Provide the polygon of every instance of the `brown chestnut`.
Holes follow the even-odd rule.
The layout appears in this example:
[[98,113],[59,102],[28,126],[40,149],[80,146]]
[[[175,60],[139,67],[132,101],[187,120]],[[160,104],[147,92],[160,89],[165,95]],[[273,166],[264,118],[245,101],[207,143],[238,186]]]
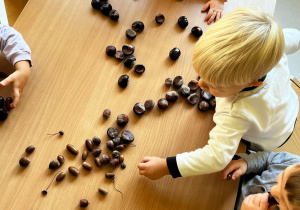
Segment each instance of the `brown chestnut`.
[[192,80],[188,83],[188,87],[189,87],[191,91],[195,91],[199,89],[199,85],[197,80],[194,79]]
[[26,154],[27,153],[28,154],[32,153],[35,149],[35,146],[33,145],[31,145],[29,146],[25,149]]
[[143,115],[145,112],[145,106],[141,103],[139,102],[135,104],[133,108],[134,113],[138,115]]
[[183,84],[179,90],[180,95],[185,96],[183,97],[188,97],[190,94],[190,88],[188,86],[184,85]]
[[66,147],[68,151],[75,155],[77,155],[79,152],[73,145],[69,144],[66,146]]
[[157,105],[160,109],[164,110],[168,108],[168,101],[166,99],[162,98],[160,100],[159,98]]
[[116,48],[114,46],[108,45],[110,46],[107,46],[106,50],[106,54],[109,56],[113,57],[114,56],[116,52]]
[[88,139],[87,138],[85,142],[86,148],[90,151],[92,151],[93,147],[93,143],[92,140]]
[[208,101],[208,103],[213,96],[212,95],[212,94],[203,90],[201,90],[200,95],[202,100]]
[[24,167],[28,166],[30,163],[30,159],[24,156],[25,157],[23,157],[19,160],[19,164]]
[[215,108],[216,106],[216,99],[214,97],[210,99],[209,103],[212,108]]
[[177,92],[175,91],[170,91],[166,93],[166,100],[169,102],[173,102],[177,101],[179,96]]
[[123,130],[121,134],[121,140],[125,143],[130,143],[134,141],[134,136],[131,132],[127,130]]
[[198,38],[202,36],[203,32],[201,28],[197,26],[196,26],[191,29],[191,33],[196,37]]
[[134,66],[134,71],[138,74],[143,74],[145,71],[145,66],[142,64],[138,64]]
[[131,29],[127,29],[125,33],[126,37],[129,39],[134,40],[136,37],[136,32],[135,31]]
[[130,68],[132,68],[135,64],[136,59],[135,56],[131,55],[127,56],[126,56],[123,61],[125,67]]
[[56,177],[56,181],[58,182],[62,181],[65,177],[66,173],[64,172],[60,172]]
[[117,116],[117,121],[116,121],[119,126],[124,126],[129,122],[129,118],[128,115],[124,114],[121,114]]
[[56,159],[52,161],[49,163],[49,169],[56,169],[60,166],[60,162]]
[[59,160],[60,165],[64,164],[65,160],[64,156],[60,155],[58,155],[57,158],[58,162]]
[[187,27],[188,25],[188,19],[184,16],[180,16],[182,17],[179,17],[178,21],[178,25],[183,29]]
[[94,136],[92,140],[92,141],[94,145],[99,146],[101,144],[101,140],[99,136]]
[[121,50],[117,50],[114,57],[118,60],[121,61],[124,59],[124,54]]
[[144,30],[144,26],[143,22],[139,21],[135,21],[132,25],[132,30],[134,30],[136,32],[142,32]]
[[132,55],[134,53],[135,49],[135,47],[134,46],[129,44],[126,44],[122,46],[122,51],[124,54],[125,55]]
[[70,166],[68,169],[68,170],[70,173],[71,174],[74,176],[78,176],[79,175],[79,171],[76,167]]
[[109,18],[110,16],[111,20],[116,21],[119,19],[119,14],[117,10],[113,9],[109,12]]
[[176,47],[172,49],[169,53],[169,55],[170,59],[175,60],[176,60],[180,57],[181,53],[180,49]]
[[104,154],[104,156],[103,154],[100,158],[101,164],[108,164],[110,162],[111,158],[109,155]]
[[114,147],[114,142],[111,140],[110,140],[106,142],[106,145],[108,149],[113,150],[115,146]]
[[187,98],[187,102],[193,105],[196,105],[194,104],[198,103],[199,99],[199,96],[195,93],[190,94]]
[[91,171],[93,169],[92,165],[87,162],[83,162],[82,165],[84,169]]
[[167,87],[171,87],[173,82],[174,81],[170,78],[166,78],[165,80],[165,84]]
[[101,154],[102,150],[99,148],[95,148],[92,150],[92,154],[96,157],[97,157]]
[[82,160],[86,160],[88,155],[87,151],[85,150],[82,155]]
[[120,87],[125,88],[126,88],[129,82],[129,76],[125,74],[126,75],[121,75],[118,80],[118,83]]
[[107,16],[109,15],[109,13],[112,9],[112,8],[111,4],[107,3],[105,3],[101,5],[100,9],[101,13]]
[[89,204],[88,200],[84,199],[81,199],[80,202],[80,207],[87,207]]
[[155,106],[155,102],[153,100],[149,99],[150,100],[146,100],[144,104],[146,110],[150,110]]
[[208,102],[207,102],[203,100],[204,101],[199,102],[198,105],[198,109],[202,111],[206,111],[209,110],[209,106]]
[[164,15],[160,13],[158,13],[155,17],[155,19],[156,23],[160,24],[164,23],[165,19]]
[[183,85],[184,81],[184,80],[182,76],[176,76],[173,81],[173,85],[175,88],[179,88]]

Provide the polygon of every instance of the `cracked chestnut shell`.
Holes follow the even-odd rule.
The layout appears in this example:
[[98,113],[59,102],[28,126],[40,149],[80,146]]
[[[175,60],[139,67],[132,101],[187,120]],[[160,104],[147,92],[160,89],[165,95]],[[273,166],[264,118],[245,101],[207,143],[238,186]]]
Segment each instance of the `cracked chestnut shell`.
[[145,71],[145,66],[142,64],[138,64],[134,66],[134,71],[138,74],[143,74]]
[[135,104],[133,108],[134,113],[138,115],[143,115],[145,112],[145,106],[141,103],[139,102]]
[[176,60],[180,57],[181,53],[181,52],[179,48],[176,47],[174,48],[169,52],[169,56],[171,60]]
[[204,101],[199,102],[198,105],[198,109],[202,111],[206,111],[209,110],[209,106],[208,102],[203,100]]
[[160,24],[164,23],[165,19],[164,15],[160,13],[158,13],[155,17],[155,19],[156,23]]
[[184,80],[182,76],[176,76],[173,81],[173,85],[175,88],[179,88],[183,85],[184,81]]
[[129,82],[129,76],[125,74],[126,75],[121,75],[118,80],[118,83],[120,87],[125,88],[126,88]]
[[111,4],[107,3],[103,3],[100,8],[101,13],[107,16],[109,16],[109,12],[113,9],[112,8]]
[[134,46],[129,44],[126,44],[122,46],[122,51],[124,54],[125,55],[132,55],[134,53],[135,49],[135,47]]
[[160,100],[159,98],[157,105],[160,109],[164,110],[168,108],[168,101],[166,99],[162,98]]
[[107,134],[110,139],[114,139],[114,138],[118,137],[119,132],[117,128],[113,127],[110,127],[109,129],[108,127]]
[[165,86],[170,87],[172,86],[173,80],[170,78],[166,78],[165,81]]
[[130,143],[134,141],[134,135],[128,130],[124,130],[121,134],[121,138],[124,143]]
[[189,87],[191,91],[195,91],[199,89],[199,85],[197,80],[194,79],[192,80],[188,83],[188,87]]
[[198,103],[199,99],[199,96],[195,93],[190,94],[187,98],[187,102],[191,104],[192,105],[196,105],[194,104]]
[[124,58],[124,54],[121,50],[117,50],[114,56],[117,60],[122,61]]
[[188,97],[190,94],[190,88],[188,86],[184,85],[183,84],[179,90],[180,95],[185,96],[183,97]]
[[153,100],[149,99],[150,100],[146,100],[144,104],[144,105],[146,109],[146,110],[150,110],[153,109],[154,105],[155,107],[155,102]]
[[191,29],[191,33],[196,37],[198,38],[202,36],[203,32],[201,28],[197,26],[196,26]]
[[183,29],[187,27],[188,25],[188,20],[186,16],[182,16],[180,17],[179,17],[178,21],[178,25]]
[[169,102],[173,102],[177,101],[179,96],[177,92],[175,91],[170,91],[166,93],[166,100]]
[[113,9],[109,12],[109,16],[111,20],[116,21],[119,19],[119,14],[117,10]]
[[123,61],[125,67],[130,68],[132,68],[134,65],[136,60],[135,56],[131,55],[127,56],[126,56]]
[[134,32],[139,32],[139,33],[143,31],[144,30],[144,26],[143,22],[139,21],[135,21],[132,25],[132,30],[136,31]]
[[135,31],[131,29],[127,29],[125,33],[126,37],[129,39],[134,40],[136,37],[136,32]]
[[128,115],[124,114],[120,114],[119,116],[118,114],[117,120],[118,121],[116,121],[119,126],[124,126],[129,122],[129,118]]

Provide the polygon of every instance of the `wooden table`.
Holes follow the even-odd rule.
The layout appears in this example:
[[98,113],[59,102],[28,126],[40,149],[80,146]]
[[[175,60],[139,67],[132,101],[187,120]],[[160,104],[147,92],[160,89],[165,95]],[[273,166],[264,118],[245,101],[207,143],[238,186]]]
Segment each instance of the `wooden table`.
[[[119,22],[114,22],[91,7],[90,0],[43,0],[30,0],[14,26],[23,36],[31,48],[33,63],[31,76],[17,108],[11,111],[7,120],[0,124],[1,141],[0,163],[1,168],[0,177],[0,209],[79,209],[79,200],[83,198],[90,200],[88,209],[231,209],[234,204],[239,182],[221,181],[218,173],[194,177],[173,179],[169,176],[155,182],[138,175],[137,164],[145,155],[165,157],[192,150],[206,145],[209,131],[213,128],[214,124],[212,120],[213,110],[204,113],[199,111],[196,106],[191,106],[181,97],[164,112],[157,107],[141,116],[135,115],[132,110],[134,104],[151,98],[156,102],[172,89],[164,87],[164,80],[168,77],[173,78],[178,75],[184,76],[185,84],[198,77],[192,67],[192,58],[193,48],[197,40],[190,33],[191,27],[198,25],[205,31],[208,27],[203,21],[206,14],[200,12],[205,2],[197,0],[181,1],[167,0],[163,1],[153,0],[111,0],[110,2],[120,13]],[[118,127],[121,131],[126,128],[134,134],[136,147],[127,147],[123,152],[127,166],[125,170],[108,166],[96,168],[91,153],[87,159],[95,168],[89,172],[82,168],[81,154],[85,148],[85,140],[98,134],[102,140],[100,147],[104,153],[110,153],[104,144],[108,139],[106,132],[109,127],[116,126],[116,118],[121,113],[129,114],[130,121],[125,128]],[[147,67],[144,75],[138,75],[131,69],[125,68],[123,64],[105,54],[106,45],[114,45],[120,50],[123,44],[133,44],[136,48],[135,55],[137,59],[136,64],[143,64]],[[47,165],[61,153],[67,161],[58,169],[66,172],[69,166],[79,167],[80,175],[76,178],[67,172],[66,178],[60,183],[54,182],[48,191],[48,195],[44,196],[40,192],[46,188],[57,171],[50,170]],[[273,14],[276,1],[254,1],[230,0],[226,5],[226,12],[236,7],[251,5],[259,5],[265,10]],[[145,23],[145,30],[132,42],[125,37],[125,32],[136,19]],[[119,87],[116,82],[121,74],[127,74],[131,77],[129,85],[125,90]],[[182,50],[182,56],[175,62],[168,59],[168,53],[174,46]],[[124,193],[124,200],[114,188],[112,180],[107,180],[103,175],[108,172],[114,172],[116,176],[116,187]],[[185,14],[189,20],[189,25],[184,31],[177,26],[177,18]],[[20,167],[18,161],[24,154],[32,161],[27,168]],[[159,11],[165,15],[166,21],[161,25],[155,24],[154,17]],[[81,153],[77,156],[70,154],[66,149],[66,144],[71,144],[78,148]],[[100,116],[107,107],[113,112],[107,121]],[[1,88],[1,96],[12,96],[12,88]],[[30,155],[25,154],[24,149],[30,145],[36,145],[36,150]],[[104,187],[110,191],[105,198],[97,192],[98,187]],[[2,68],[9,73],[13,68],[2,58]],[[54,133],[61,130],[65,132],[64,136],[48,136],[47,133]]]

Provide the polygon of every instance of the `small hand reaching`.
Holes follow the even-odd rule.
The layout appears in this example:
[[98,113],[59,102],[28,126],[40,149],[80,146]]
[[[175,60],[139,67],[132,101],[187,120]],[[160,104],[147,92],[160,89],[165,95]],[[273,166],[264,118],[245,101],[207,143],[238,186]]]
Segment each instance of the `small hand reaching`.
[[161,178],[166,175],[170,175],[169,168],[168,170],[166,159],[164,159],[157,157],[144,157],[141,161],[137,166],[139,169],[139,174],[142,175],[143,175],[152,180],[156,180]]
[[224,0],[209,0],[211,1],[207,2],[201,11],[202,12],[208,11],[207,15],[204,20],[208,22],[207,23],[209,26],[214,20],[215,22],[217,21],[221,18],[223,14],[222,15],[224,8]]

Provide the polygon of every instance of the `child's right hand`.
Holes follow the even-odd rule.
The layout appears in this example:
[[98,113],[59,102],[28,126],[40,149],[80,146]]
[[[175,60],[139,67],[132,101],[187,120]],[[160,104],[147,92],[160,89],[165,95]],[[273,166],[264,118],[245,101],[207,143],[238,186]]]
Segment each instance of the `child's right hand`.
[[227,179],[227,175],[231,172],[234,171],[234,173],[232,175],[232,180],[234,180],[245,174],[245,173],[247,169],[247,163],[244,159],[240,158],[239,160],[232,160],[221,172],[221,176],[223,180],[225,180]]
[[259,194],[255,194],[247,196],[244,200],[241,207],[241,210],[269,210],[274,209],[275,206],[272,206],[268,207],[268,193],[261,194],[261,193]]

